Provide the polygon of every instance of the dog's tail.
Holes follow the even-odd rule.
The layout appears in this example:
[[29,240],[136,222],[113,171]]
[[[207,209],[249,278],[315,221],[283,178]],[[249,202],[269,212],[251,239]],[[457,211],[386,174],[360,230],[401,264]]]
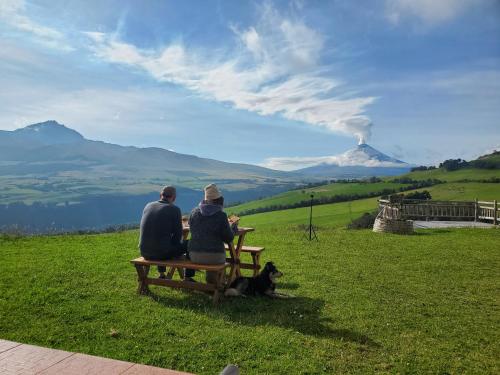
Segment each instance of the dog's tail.
[[240,291],[238,289],[234,288],[227,288],[224,294],[227,297],[237,297],[241,295]]

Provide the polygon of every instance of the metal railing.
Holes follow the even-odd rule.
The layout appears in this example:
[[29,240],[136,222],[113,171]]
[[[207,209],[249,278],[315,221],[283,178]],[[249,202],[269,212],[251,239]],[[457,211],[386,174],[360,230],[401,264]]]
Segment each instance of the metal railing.
[[405,200],[393,201],[385,199],[379,199],[379,203],[380,215],[385,218],[392,219],[436,220],[453,220],[476,221],[480,220],[485,221],[492,221],[496,226],[500,221],[500,209],[496,200],[492,201],[458,201],[449,201]]

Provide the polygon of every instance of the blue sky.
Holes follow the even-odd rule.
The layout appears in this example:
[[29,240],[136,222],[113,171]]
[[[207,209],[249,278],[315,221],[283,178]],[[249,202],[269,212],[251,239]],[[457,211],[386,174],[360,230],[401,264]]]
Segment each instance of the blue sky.
[[0,0],[0,129],[10,130],[52,118],[80,132],[86,137],[125,145],[157,146],[180,152],[229,161],[245,162],[283,169],[297,168],[353,148],[360,139],[393,156],[415,164],[433,164],[448,158],[471,158],[500,147],[500,4],[499,0],[251,1],[82,1],[60,0],[44,1]]

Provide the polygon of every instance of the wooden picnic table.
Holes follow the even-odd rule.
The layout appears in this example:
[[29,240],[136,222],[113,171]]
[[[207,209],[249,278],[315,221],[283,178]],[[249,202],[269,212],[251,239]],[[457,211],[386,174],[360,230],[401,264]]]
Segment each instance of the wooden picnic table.
[[[214,304],[217,304],[224,290],[233,280],[241,275],[241,268],[246,269],[253,270],[253,276],[257,275],[260,268],[260,256],[264,248],[262,247],[248,246],[243,245],[247,233],[254,231],[254,228],[244,227],[240,227],[235,234],[238,238],[235,246],[233,242],[225,245],[226,250],[230,252],[224,264],[217,264],[213,265],[203,264],[196,264],[188,260],[177,260],[153,261],[147,260],[142,257],[131,260],[136,269],[138,277],[138,294],[149,294],[149,285],[154,285],[178,288],[199,290],[212,293]],[[216,273],[217,275],[215,283],[194,283],[184,278],[184,270],[188,268],[203,271]],[[151,266],[163,266],[169,269],[165,279],[150,278],[148,275]],[[240,257],[242,252],[249,253],[252,257],[252,263],[245,263],[241,262]],[[190,230],[188,226],[183,225],[183,236],[186,240]],[[176,270],[179,274],[180,280],[172,280]],[[229,268],[229,275],[225,270]]]
[[[234,242],[228,243],[226,249],[229,253],[229,257],[227,258],[227,262],[231,263],[231,268],[230,273],[228,278],[230,282],[241,275],[241,269],[242,264],[240,259],[241,253],[244,249],[244,246],[243,246],[246,234],[255,230],[254,228],[248,227],[239,227],[237,232],[235,232],[235,237],[238,237],[235,247]],[[183,227],[183,238],[187,240],[190,230],[189,226],[185,225]],[[249,264],[244,263],[244,268],[254,268],[254,266]]]

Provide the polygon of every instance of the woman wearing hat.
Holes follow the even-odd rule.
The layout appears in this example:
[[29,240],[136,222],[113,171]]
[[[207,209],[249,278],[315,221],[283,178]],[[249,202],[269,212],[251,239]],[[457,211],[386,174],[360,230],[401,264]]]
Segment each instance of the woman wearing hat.
[[[204,199],[191,213],[189,220],[191,238],[188,244],[188,250],[191,261],[195,263],[206,264],[223,264],[226,260],[226,255],[224,243],[229,243],[233,241],[234,235],[229,224],[227,215],[223,210],[224,199],[215,184],[209,184],[204,189]],[[205,280],[209,283],[215,283],[215,273],[207,272]]]

